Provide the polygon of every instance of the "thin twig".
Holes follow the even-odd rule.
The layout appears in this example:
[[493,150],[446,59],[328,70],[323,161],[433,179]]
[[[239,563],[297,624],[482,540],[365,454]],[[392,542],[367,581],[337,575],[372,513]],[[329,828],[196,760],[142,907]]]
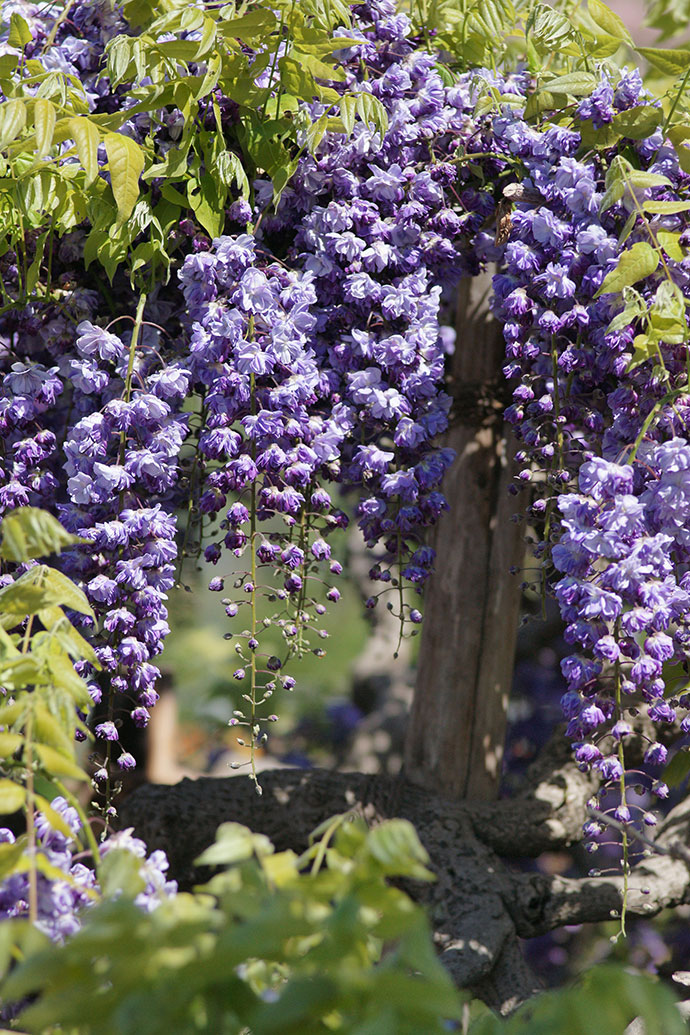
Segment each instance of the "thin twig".
[[667,856],[684,862],[690,866],[690,850],[680,842],[674,842],[666,846],[661,845],[634,828],[619,821],[592,807],[587,807],[587,814],[591,818],[633,838],[643,844],[655,854]]

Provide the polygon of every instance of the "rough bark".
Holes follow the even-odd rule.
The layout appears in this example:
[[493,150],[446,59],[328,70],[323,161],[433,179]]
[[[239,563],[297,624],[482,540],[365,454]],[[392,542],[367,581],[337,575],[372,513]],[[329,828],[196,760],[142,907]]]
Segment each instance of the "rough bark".
[[425,593],[425,614],[414,698],[407,732],[404,767],[408,778],[449,798],[491,801],[498,797],[520,596],[519,580],[509,570],[521,564],[524,553],[520,526],[510,521],[516,505],[507,491],[516,472],[513,441],[503,424],[501,399],[504,348],[500,326],[488,316],[489,274],[461,281],[458,308],[458,341],[450,379],[455,398],[454,421],[444,443],[456,451],[457,459],[444,480],[444,493],[450,506],[435,528],[432,543],[437,553],[437,568]]
[[[220,822],[236,820],[269,837],[278,850],[290,848],[299,852],[307,845],[310,833],[326,818],[352,809],[372,825],[397,815],[411,820],[428,852],[437,879],[431,886],[408,882],[405,889],[428,908],[441,957],[459,986],[469,989],[500,1013],[508,1013],[537,990],[537,983],[520,955],[519,938],[538,936],[562,925],[605,920],[621,911],[623,878],[611,877],[580,880],[517,872],[506,861],[515,856],[535,856],[579,841],[585,805],[594,788],[593,778],[580,772],[568,757],[560,739],[556,737],[529,775],[528,785],[520,798],[490,803],[449,801],[401,778],[312,770],[278,770],[262,774],[263,795],[259,798],[247,777],[187,779],[175,786],[149,785],[138,790],[121,805],[119,825],[133,827],[152,849],[163,848],[169,856],[172,875],[187,889],[205,876],[193,866],[195,858],[211,843]],[[667,854],[647,856],[631,871],[628,912],[647,916],[690,900],[690,866],[672,846],[690,844],[690,804],[690,800],[674,808],[657,832],[657,844]]]

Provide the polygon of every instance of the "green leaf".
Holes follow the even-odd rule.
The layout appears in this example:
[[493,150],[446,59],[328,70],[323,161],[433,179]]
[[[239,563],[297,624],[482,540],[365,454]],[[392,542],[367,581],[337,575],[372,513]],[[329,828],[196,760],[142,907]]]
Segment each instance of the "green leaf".
[[0,758],[11,758],[17,750],[21,747],[24,742],[24,737],[19,734],[0,731]]
[[[26,849],[26,836],[23,836],[13,843],[4,843],[0,844],[0,881],[2,881],[17,869],[17,868],[23,860],[24,853]],[[4,810],[5,814],[17,810],[14,809],[10,810]],[[24,801],[23,797],[18,808],[23,805]],[[17,787],[13,783],[11,787]]]
[[633,169],[625,175],[628,183],[635,187],[642,189],[648,189],[663,186],[671,186],[670,180],[661,174],[653,173],[642,170]]
[[34,125],[36,137],[36,157],[42,157],[49,151],[52,145],[56,119],[56,107],[51,101],[39,98],[34,102]]
[[627,240],[632,232],[638,220],[638,213],[634,209],[629,215],[618,237],[618,247],[620,250]]
[[263,835],[255,834],[245,826],[234,822],[221,823],[217,831],[215,843],[208,848],[195,860],[195,864],[204,866],[231,865],[256,856],[268,855],[273,853],[273,846],[268,838]]
[[627,368],[629,372],[650,359],[658,357],[658,347],[657,342],[653,338],[646,334],[638,334],[633,341],[633,356]]
[[598,297],[604,294],[621,292],[624,287],[632,285],[654,273],[658,267],[660,260],[659,253],[647,243],[637,242],[629,249],[622,253],[616,268],[608,273],[595,296]]
[[643,56],[652,66],[668,76],[674,76],[684,75],[690,66],[690,51],[678,49],[666,49],[643,47],[637,47],[637,52]]
[[[47,684],[59,688],[61,693],[69,696],[82,711],[88,711],[92,704],[85,681],[75,673],[73,661],[50,634],[39,633],[32,639],[32,650],[34,654],[38,653],[40,648],[42,668],[48,675],[43,679]],[[36,644],[36,640],[42,638],[46,644]]]
[[[51,712],[40,700],[35,702],[33,712],[34,728],[36,740],[69,755],[74,751],[74,737],[75,717],[71,707],[67,712],[68,719],[61,720],[59,716]],[[63,725],[69,727],[69,736]]]
[[214,19],[209,17],[204,17],[203,21],[203,25],[195,57],[197,62],[213,48],[216,38],[216,23]]
[[661,109],[651,105],[641,105],[619,113],[615,115],[610,125],[622,136],[631,139],[644,139],[652,134],[663,119],[663,113]]
[[116,898],[123,895],[133,898],[144,890],[146,882],[140,874],[141,862],[130,850],[123,848],[111,848],[103,858],[99,872],[99,878],[104,898]]
[[345,74],[342,68],[328,64],[315,56],[298,48],[292,50],[291,55],[301,66],[305,68],[316,78],[328,81],[343,81],[345,78]]
[[627,28],[621,18],[600,0],[588,0],[588,10],[593,22],[606,33],[631,47],[635,46]]
[[131,49],[130,51],[131,39],[127,36],[123,35],[119,35],[107,46],[107,66],[111,89],[113,89],[122,82],[127,73],[131,58]]
[[668,135],[676,150],[681,168],[685,172],[690,173],[690,139],[690,126],[684,125],[674,125],[668,131]]
[[226,187],[231,188],[237,184],[243,198],[249,199],[250,187],[246,172],[240,159],[235,153],[225,150],[219,153],[215,161],[215,167],[221,181]]
[[599,80],[593,74],[585,72],[574,72],[560,76],[548,81],[544,85],[549,92],[554,93],[566,94],[574,96],[582,96],[589,95],[597,85]]
[[22,562],[53,554],[58,554],[67,547],[80,544],[83,540],[67,532],[57,520],[46,511],[32,507],[21,507],[7,514],[3,519],[0,528],[3,537],[0,546],[0,557],[7,561]]
[[227,193],[224,189],[220,190],[217,182],[211,174],[206,173],[198,181],[190,179],[187,186],[187,195],[190,206],[199,222],[212,238],[218,237],[223,227],[225,216],[224,206]]
[[45,244],[48,237],[49,231],[45,230],[36,241],[35,250],[35,254],[27,272],[25,283],[25,291],[30,297],[34,294],[40,273],[41,266],[43,261]]
[[7,779],[0,779],[0,814],[5,815],[13,813],[19,810],[24,804],[26,797],[26,792],[24,788],[17,784]]
[[525,118],[528,120],[533,118],[545,111],[559,111],[566,107],[568,103],[568,99],[566,94],[552,93],[548,90],[538,90],[528,95],[524,111]]
[[318,94],[318,89],[310,72],[303,67],[301,63],[297,61],[290,55],[279,59],[278,66],[280,77],[280,83],[283,90],[303,100],[311,100]]
[[48,774],[54,776],[63,776],[70,779],[83,780],[89,780],[88,775],[68,756],[48,745],[34,742],[34,750]]
[[45,565],[36,565],[23,574],[13,583],[0,589],[0,610],[22,617],[56,604],[94,617],[93,611],[83,592],[62,573]]
[[17,137],[25,127],[27,119],[25,102],[21,100],[13,99],[0,104],[0,148],[4,148]]
[[84,593],[59,571],[44,564],[38,564],[23,573],[17,581],[0,589],[0,612],[22,617],[36,613],[55,604],[93,617],[91,606]]
[[656,236],[659,244],[670,258],[678,262],[682,262],[685,257],[685,253],[683,249],[680,245],[680,233],[672,233],[665,231],[658,231]]
[[277,27],[276,15],[271,11],[259,8],[246,14],[241,17],[227,21],[221,21],[218,27],[221,34],[250,43],[275,31]]
[[571,20],[567,18],[560,12],[543,3],[537,3],[533,9],[527,21],[526,31],[532,43],[540,53],[557,48],[566,40],[574,37],[574,26]]
[[407,876],[422,880],[435,880],[433,873],[425,866],[429,861],[428,854],[420,842],[413,825],[408,820],[394,819],[384,822],[372,829],[368,834],[366,843],[368,851],[378,862],[382,864],[387,875],[394,876]]
[[23,50],[26,45],[32,41],[33,37],[28,25],[22,16],[18,12],[13,12],[10,18],[10,29],[7,41],[10,47]]
[[26,714],[26,705],[25,701],[18,701],[0,708],[0,725],[7,727],[13,725]]
[[110,172],[112,189],[118,211],[118,222],[124,222],[129,218],[139,195],[139,179],[144,167],[144,156],[138,144],[132,139],[121,134],[108,132],[104,139]]
[[20,655],[16,658],[0,661],[0,684],[9,692],[15,692],[40,681],[43,675],[40,663],[30,655]]
[[64,651],[75,660],[87,660],[98,668],[98,661],[93,647],[77,630],[58,606],[50,606],[39,611],[38,616],[45,628],[48,635],[57,639]]
[[278,168],[272,173],[273,195],[273,204],[275,211],[277,209],[282,192],[289,182],[297,167],[297,160],[286,163],[282,166]]
[[86,175],[85,185],[89,185],[96,177],[98,173],[98,148],[100,141],[100,133],[96,125],[86,116],[70,118],[69,123],[69,129],[75,141],[79,158]]
[[344,126],[346,134],[349,138],[352,134],[354,129],[356,110],[356,97],[351,94],[346,94],[341,98],[340,105],[340,118]]
[[363,122],[367,125],[373,123],[374,127],[382,137],[386,132],[388,128],[388,117],[387,112],[380,100],[372,95],[367,93],[360,93],[356,95],[356,110]]
[[582,142],[581,147],[582,151],[600,150],[606,150],[619,142],[621,134],[611,122],[605,122],[599,126],[595,126],[591,119],[583,119],[579,125],[579,134]]
[[622,198],[625,192],[625,183],[621,180],[615,180],[606,190],[602,197],[599,208],[599,213],[603,214],[614,204]]
[[309,153],[313,154],[322,140],[328,127],[329,116],[324,112],[318,120],[310,125],[305,134],[306,144]]
[[642,206],[646,212],[653,214],[675,214],[681,212],[690,210],[690,201],[668,201],[644,200]]

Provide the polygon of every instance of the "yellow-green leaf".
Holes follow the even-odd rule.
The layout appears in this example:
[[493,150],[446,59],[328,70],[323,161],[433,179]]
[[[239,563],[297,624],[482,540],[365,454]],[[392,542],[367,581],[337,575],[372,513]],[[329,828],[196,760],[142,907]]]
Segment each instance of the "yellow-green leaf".
[[87,780],[88,776],[73,760],[51,746],[39,743],[34,743],[34,750],[46,771],[50,774],[80,780]]
[[0,844],[0,882],[17,869],[23,858],[24,852],[26,848],[26,837],[24,836],[13,843],[4,843]]
[[260,857],[260,863],[270,882],[277,887],[283,887],[294,882],[299,879],[298,857],[293,851],[288,850],[272,855],[264,855]]
[[302,50],[294,49],[292,52],[292,56],[297,62],[308,70],[315,77],[328,81],[342,81],[345,77],[344,71],[340,68],[326,63],[312,54],[306,53]]
[[6,690],[13,692],[23,689],[28,686],[42,681],[43,675],[41,665],[32,655],[20,655],[18,657],[0,662],[0,683]]
[[668,135],[676,150],[681,168],[685,172],[690,173],[690,150],[688,145],[690,136],[690,126],[680,124],[671,127],[668,131]]
[[671,259],[680,262],[685,258],[685,254],[679,242],[681,234],[664,231],[657,231],[657,239],[660,245]]
[[8,39],[9,46],[21,50],[33,39],[31,31],[25,19],[18,13],[14,11],[10,18],[10,29]]
[[576,96],[588,95],[596,86],[598,81],[593,74],[585,72],[574,72],[559,76],[545,84],[548,91],[552,93],[558,93]]
[[5,815],[13,813],[19,810],[24,804],[26,797],[26,792],[23,787],[7,779],[0,779],[0,814]]
[[684,74],[690,67],[690,51],[678,49],[669,49],[638,47],[637,50],[652,66],[668,76],[676,76]]
[[85,172],[87,185],[95,179],[98,173],[98,160],[97,155],[100,138],[100,134],[96,125],[86,116],[70,118],[69,123],[70,131],[75,141],[80,161]]
[[632,139],[643,139],[651,135],[663,119],[663,113],[660,108],[650,105],[640,105],[614,115],[611,126],[623,136]]
[[8,561],[22,562],[59,552],[68,546],[80,544],[83,540],[67,532],[59,522],[49,512],[33,507],[21,507],[7,514],[3,519],[0,528],[3,536],[0,548],[0,557]]
[[16,99],[0,104],[0,148],[4,148],[9,143],[15,139],[24,128],[27,120],[25,103],[21,100]]
[[129,218],[139,195],[139,179],[144,167],[144,156],[138,144],[130,138],[121,134],[109,132],[104,138],[110,173],[112,190],[117,205],[119,222],[123,222]]
[[26,700],[20,700],[0,708],[0,725],[7,727],[12,725],[25,715],[26,709]]
[[5,732],[0,732],[0,758],[11,758],[24,741],[24,737],[20,734]]
[[57,606],[52,606],[38,611],[39,619],[51,636],[57,639],[63,649],[75,660],[86,660],[98,667],[98,661],[93,647],[77,630],[65,615],[61,608]]
[[64,574],[46,565],[36,565],[23,574],[13,583],[0,589],[0,611],[23,616],[57,604],[93,617],[94,613],[83,592]]
[[657,347],[652,338],[645,334],[641,334],[636,336],[633,342],[633,355],[627,369],[630,371],[657,354]]
[[608,273],[595,297],[603,294],[620,292],[624,287],[629,286],[655,273],[660,261],[659,253],[647,243],[637,242],[629,249],[622,253],[616,268]]
[[668,201],[646,200],[642,203],[645,211],[652,214],[675,214],[681,212],[690,210],[690,201]]
[[597,27],[601,28],[604,32],[627,44],[632,47],[634,46],[632,39],[628,30],[621,18],[616,14],[605,4],[599,0],[588,0],[588,9],[590,16]]
[[347,136],[350,137],[354,129],[357,99],[352,94],[346,94],[341,98],[340,105],[340,118],[343,124]]
[[[37,701],[34,708],[34,728],[36,740],[42,743],[68,754],[73,750],[74,742],[72,737],[67,735],[60,723],[59,717],[50,712],[45,705]],[[77,721],[73,709],[70,709],[73,727]]]
[[52,145],[56,119],[56,112],[55,105],[50,101],[44,98],[38,98],[34,104],[34,124],[36,139],[36,157],[43,157],[49,150]]

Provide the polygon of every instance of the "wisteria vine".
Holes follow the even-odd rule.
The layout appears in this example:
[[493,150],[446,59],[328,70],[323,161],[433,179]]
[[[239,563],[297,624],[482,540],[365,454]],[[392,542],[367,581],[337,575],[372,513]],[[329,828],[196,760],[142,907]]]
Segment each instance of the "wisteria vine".
[[[177,277],[136,292],[119,276],[109,288],[92,287],[82,272],[84,236],[80,229],[54,243],[44,298],[24,302],[20,256],[11,249],[2,256],[2,513],[29,504],[48,508],[87,543],[63,554],[63,569],[84,588],[97,619],[81,619],[96,648],[101,673],[79,663],[99,712],[95,777],[111,810],[113,771],[132,768],[136,759],[118,746],[121,709],[143,727],[157,698],[155,662],[168,632],[166,601],[185,557],[202,551],[218,570],[209,587],[221,594],[227,616],[242,628],[235,674],[243,699],[230,721],[253,750],[268,734],[274,692],[295,687],[287,662],[309,648],[326,605],[338,601],[341,564],[331,556],[328,534],[349,521],[334,494],[354,489],[358,523],[373,554],[371,608],[383,594],[404,625],[422,621],[403,586],[421,590],[435,562],[425,534],[446,505],[440,486],[453,454],[437,442],[448,426],[451,401],[444,387],[445,357],[455,348],[473,347],[446,327],[455,283],[496,262],[492,310],[503,326],[513,401],[506,414],[523,445],[515,492],[528,491],[545,586],[555,592],[574,652],[563,661],[563,709],[578,762],[618,789],[616,821],[654,823],[649,806],[631,801],[624,745],[640,709],[647,715],[645,771],[634,776],[654,797],[666,797],[664,731],[676,723],[688,734],[690,695],[664,673],[688,660],[690,451],[688,420],[688,177],[664,134],[663,116],[643,90],[639,72],[604,70],[589,96],[542,120],[528,111],[535,84],[528,70],[502,75],[481,68],[451,76],[391,0],[373,0],[353,7],[354,28],[340,30],[338,94],[377,102],[385,113],[387,129],[358,115],[349,132],[327,126],[332,105],[323,99],[304,106],[311,125],[327,119],[319,143],[300,149],[291,178],[275,205],[269,177],[257,174],[248,197],[229,198],[222,233],[212,241],[191,215],[181,222],[173,242]],[[26,57],[48,47],[52,65],[81,79],[92,111],[105,113],[132,103],[100,73],[106,43],[128,27],[102,5],[76,2],[63,22],[23,4],[33,38]],[[157,125],[135,113],[122,132],[166,155],[174,145],[183,113],[167,110]],[[219,93],[196,114],[236,145],[234,104]],[[278,626],[286,646],[280,657],[264,649],[265,628]],[[584,143],[605,126],[621,127],[611,146]],[[604,830],[594,820],[586,826],[593,848]],[[272,617],[259,619],[259,600],[272,604]],[[637,132],[641,110],[651,129]],[[27,237],[24,259],[38,244]]]

